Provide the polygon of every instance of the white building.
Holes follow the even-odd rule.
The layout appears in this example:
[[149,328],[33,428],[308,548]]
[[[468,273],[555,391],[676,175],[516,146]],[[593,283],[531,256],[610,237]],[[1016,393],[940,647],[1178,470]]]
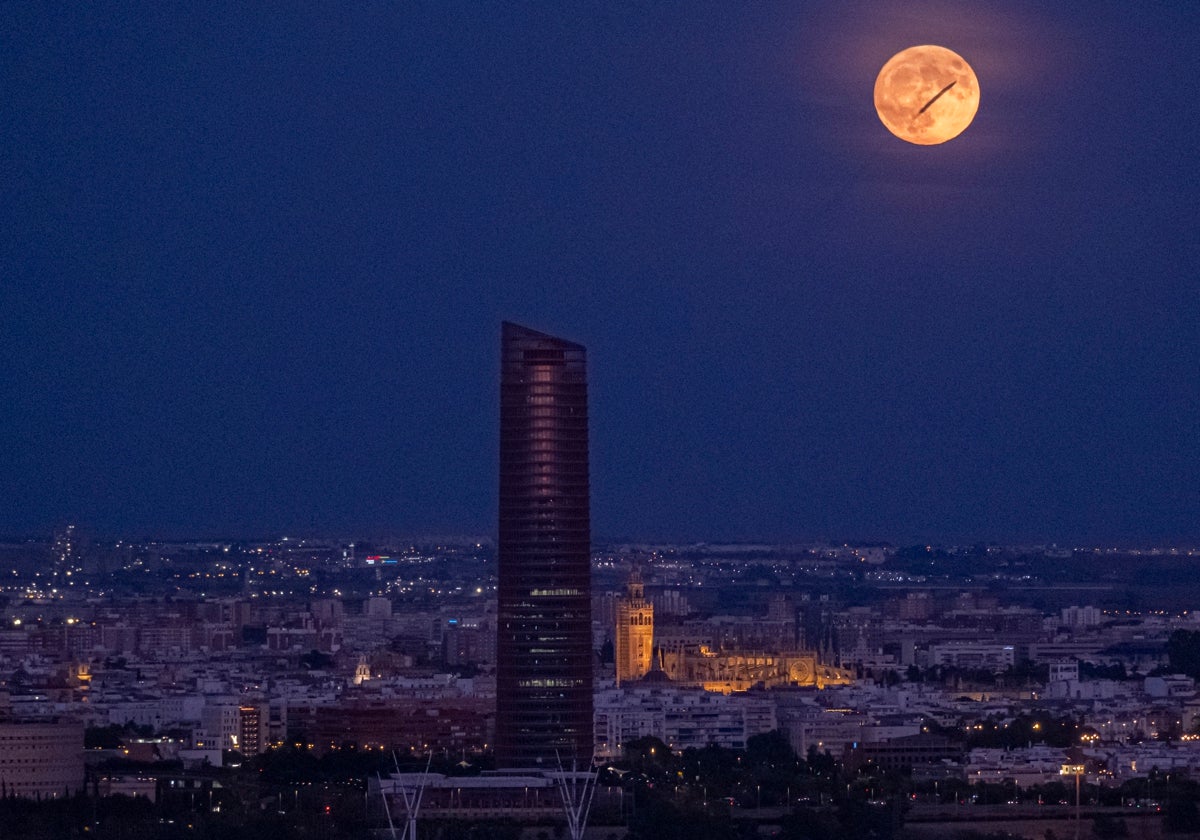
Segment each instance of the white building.
[[201,712],[201,729],[195,733],[194,739],[197,747],[215,747],[225,750],[239,749],[240,725],[239,703],[232,699],[214,699],[207,701]]
[[1144,679],[1143,690],[1150,698],[1191,698],[1195,693],[1195,679],[1179,674],[1160,676],[1149,676]]
[[988,748],[971,750],[964,767],[966,780],[971,783],[983,782],[992,783],[1011,782],[1020,788],[1060,781],[1061,769],[1067,758],[1064,750],[1043,746],[1009,750]]
[[597,759],[610,759],[620,755],[626,743],[647,736],[657,737],[673,749],[702,748],[711,744],[734,749],[744,749],[748,738],[777,728],[774,703],[768,695],[757,693],[723,695],[697,689],[679,688],[668,685],[658,686],[635,685],[598,691],[594,699],[595,755]]
[[1070,606],[1061,609],[1061,621],[1063,626],[1075,628],[1082,627],[1095,627],[1103,621],[1103,612],[1094,606]]
[[929,665],[934,666],[948,666],[962,668],[987,669],[999,674],[1016,664],[1015,647],[1010,644],[956,642],[932,645],[929,650]]

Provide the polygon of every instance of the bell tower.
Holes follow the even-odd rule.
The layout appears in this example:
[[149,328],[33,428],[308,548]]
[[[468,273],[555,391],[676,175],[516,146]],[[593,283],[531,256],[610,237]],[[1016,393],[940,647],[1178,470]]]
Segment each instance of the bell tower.
[[617,685],[639,679],[649,671],[652,663],[654,616],[653,604],[645,600],[643,581],[639,570],[635,567],[627,583],[626,595],[618,601],[616,611],[616,625],[614,629],[614,649]]

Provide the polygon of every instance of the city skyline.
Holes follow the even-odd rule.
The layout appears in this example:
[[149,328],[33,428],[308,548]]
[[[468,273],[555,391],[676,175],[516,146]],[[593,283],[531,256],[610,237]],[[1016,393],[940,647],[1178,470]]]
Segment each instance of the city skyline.
[[[1176,544],[1200,541],[1197,408],[1200,186],[1192,175],[1200,111],[1192,90],[1200,59],[1186,34],[1200,26],[1200,10],[1180,2],[1048,9],[1034,2],[820,2],[799,7],[479,10],[471,4],[281,11],[218,3],[187,11],[134,2],[57,10],[17,6],[0,38],[0,168],[10,189],[0,217],[0,534],[48,534],[67,522],[95,535],[192,535],[496,533],[496,325],[508,318],[587,345],[592,365],[592,531],[601,539]],[[942,147],[913,148],[889,135],[872,108],[872,84],[883,63],[903,47],[942,43],[968,60],[980,79],[980,109],[969,129]]]

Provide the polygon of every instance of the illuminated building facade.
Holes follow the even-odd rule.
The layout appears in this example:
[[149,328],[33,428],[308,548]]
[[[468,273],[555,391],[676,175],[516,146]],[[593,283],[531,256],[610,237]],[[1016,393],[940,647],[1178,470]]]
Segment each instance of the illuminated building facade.
[[644,585],[639,572],[635,568],[628,583],[626,595],[617,602],[614,635],[615,675],[617,685],[640,678],[650,671],[652,661],[654,626],[654,606],[644,598]]
[[73,585],[77,582],[82,571],[80,538],[76,531],[76,525],[69,524],[55,533],[54,542],[51,550],[53,565],[53,580],[56,587],[64,587]]
[[746,691],[757,686],[768,688],[783,687],[810,687],[821,689],[831,686],[854,684],[852,671],[823,663],[815,651],[756,652],[713,649],[706,645],[678,644],[660,644],[659,652],[662,669],[671,682],[683,686],[703,688],[707,691],[727,694]]
[[238,748],[245,755],[256,755],[265,752],[268,746],[267,731],[268,716],[266,707],[258,704],[242,704],[239,708],[239,737]]
[[590,535],[586,358],[583,346],[507,322],[502,327],[498,573],[496,763],[498,768],[556,767],[559,758],[568,769],[574,761],[586,766],[592,756],[593,692],[590,585]]

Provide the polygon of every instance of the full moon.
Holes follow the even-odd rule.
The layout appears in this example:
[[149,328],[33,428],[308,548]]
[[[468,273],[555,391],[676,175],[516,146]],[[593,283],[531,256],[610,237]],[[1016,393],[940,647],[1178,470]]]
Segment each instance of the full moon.
[[943,143],[959,135],[968,127],[977,112],[980,96],[978,79],[970,66],[961,56],[946,48],[933,45],[918,45],[901,51],[886,62],[879,73],[874,86],[874,102],[879,118],[890,132],[901,139],[917,145],[934,145]]

